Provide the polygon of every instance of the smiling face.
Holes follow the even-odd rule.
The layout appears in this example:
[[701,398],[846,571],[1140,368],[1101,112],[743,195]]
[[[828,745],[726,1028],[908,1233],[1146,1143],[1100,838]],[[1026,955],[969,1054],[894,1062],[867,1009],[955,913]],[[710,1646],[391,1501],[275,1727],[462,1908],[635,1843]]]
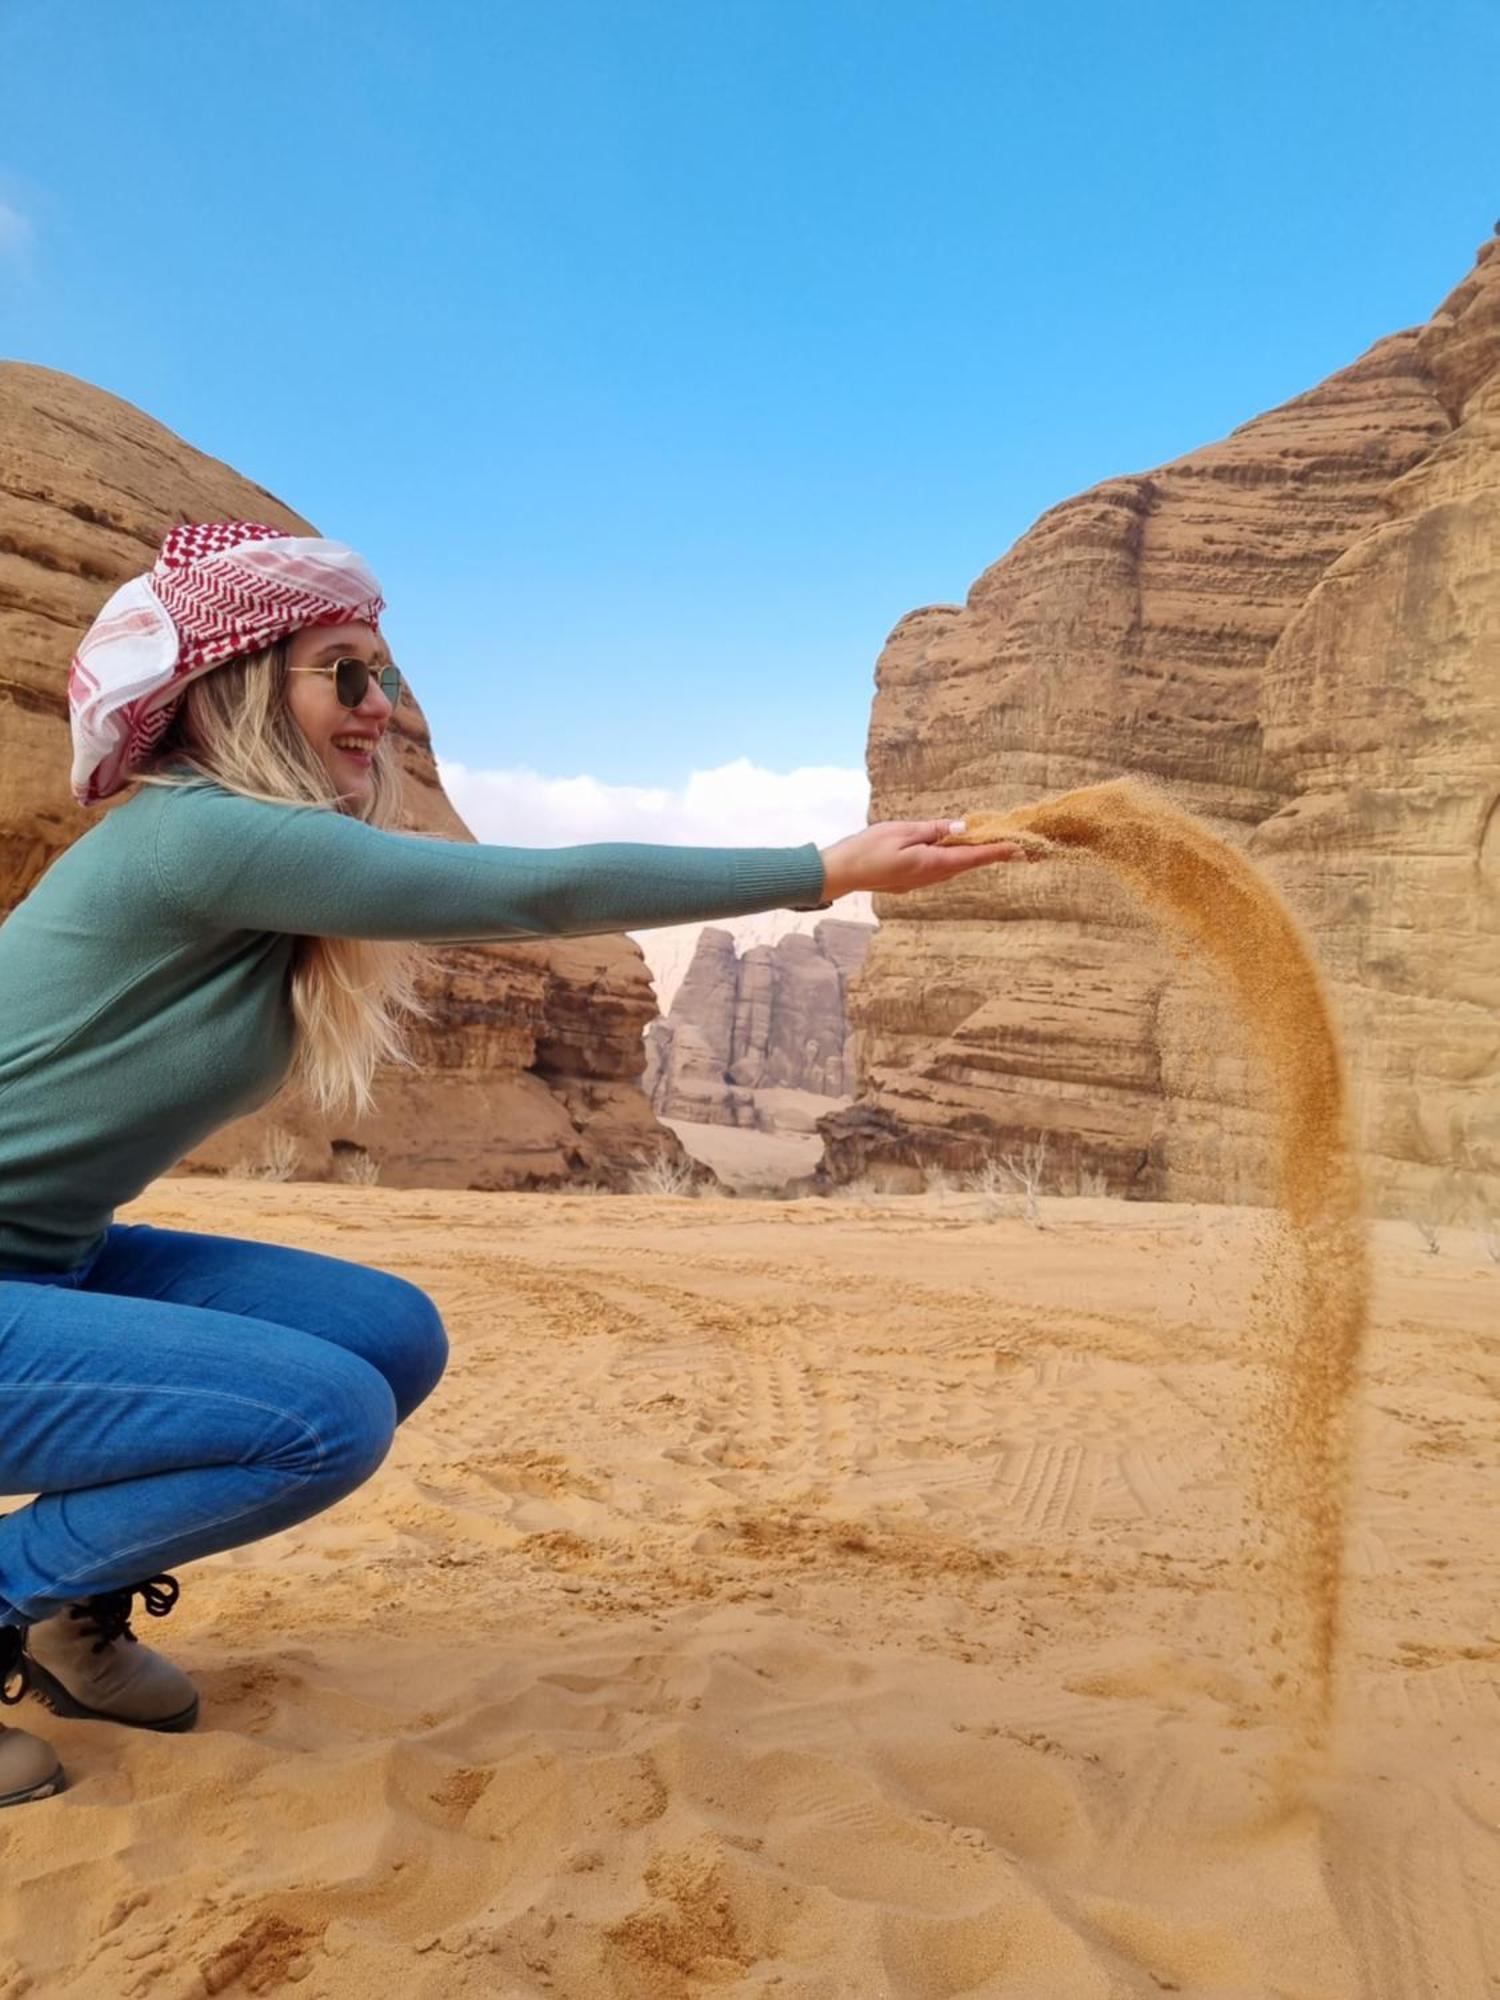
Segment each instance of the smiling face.
[[289,671],[286,686],[286,704],[327,770],[338,794],[360,801],[372,791],[375,749],[393,714],[393,705],[372,675],[358,709],[346,709],[338,699],[332,665],[341,656],[358,657],[375,670],[392,662],[383,640],[367,625],[351,622],[304,627],[292,634],[287,645],[288,669],[327,667],[327,672]]

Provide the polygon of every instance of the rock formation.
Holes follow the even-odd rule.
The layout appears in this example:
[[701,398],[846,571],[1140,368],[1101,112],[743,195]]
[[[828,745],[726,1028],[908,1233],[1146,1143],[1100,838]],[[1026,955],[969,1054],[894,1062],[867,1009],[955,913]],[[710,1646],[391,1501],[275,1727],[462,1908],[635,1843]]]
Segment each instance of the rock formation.
[[[974,585],[964,605],[923,608],[900,621],[880,656],[869,746],[873,820],[1007,806],[1127,772],[1149,777],[1247,851],[1279,887],[1312,938],[1347,1038],[1360,1142],[1375,1202],[1392,1213],[1500,1213],[1500,339],[1500,241],[1422,327],[1390,335],[1321,385],[1157,471],[1113,479],[1052,509]],[[1062,1175],[1103,1172],[1111,1189],[1152,1197],[1262,1200],[1268,1187],[1256,1083],[1210,987],[1168,956],[1151,930],[1086,862],[982,869],[929,892],[875,898],[879,928],[852,999],[858,1101],[819,1121],[827,1145],[819,1184],[871,1172],[891,1185],[915,1185],[924,1161],[964,1168],[1044,1133]]]
[[[718,920],[717,926],[734,938],[736,952],[741,955],[757,945],[772,945],[796,930],[811,935],[819,922],[837,920],[873,926],[872,897],[868,890],[847,891],[823,911],[770,910]],[[660,1017],[668,1014],[696,950],[703,926],[702,922],[663,926],[630,933],[642,947],[651,975]],[[851,804],[843,823],[847,828],[865,824],[868,804],[868,787],[856,806]]]
[[[658,1124],[640,1087],[643,1028],[657,1010],[641,950],[624,935],[449,947],[436,951],[423,993],[436,1012],[412,1037],[422,1067],[381,1070],[374,1115],[331,1125],[288,1095],[219,1133],[182,1163],[181,1171],[223,1171],[242,1159],[257,1162],[279,1127],[300,1153],[294,1172],[307,1179],[347,1173],[363,1153],[376,1161],[386,1184],[523,1189],[589,1179],[620,1187],[639,1152],[661,1153],[703,1180],[672,1133]],[[165,529],[178,519],[256,518],[303,533],[317,532],[273,496],[190,446],[125,402],[67,376],[30,365],[0,364],[0,916],[24,895],[51,860],[99,816],[76,808],[68,789],[67,665],[75,642],[116,584],[150,566]],[[471,838],[441,790],[422,712],[408,699],[395,721],[411,826]]]
[[705,926],[667,1017],[647,1029],[647,1065],[642,1082],[658,1117],[775,1130],[777,1098],[757,1099],[757,1093],[796,1091],[843,1098],[853,1094],[854,1075],[845,994],[863,964],[875,926],[825,917],[808,934],[795,932],[736,956],[734,937],[722,927]]

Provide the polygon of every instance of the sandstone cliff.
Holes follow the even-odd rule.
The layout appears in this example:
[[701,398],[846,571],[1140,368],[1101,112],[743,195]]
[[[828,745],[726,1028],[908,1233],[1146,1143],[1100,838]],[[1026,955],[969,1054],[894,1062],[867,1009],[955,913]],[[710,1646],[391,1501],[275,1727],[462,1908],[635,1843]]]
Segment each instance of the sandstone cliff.
[[845,994],[863,964],[875,926],[825,917],[808,933],[794,932],[737,956],[733,935],[721,927],[706,925],[666,1018],[649,1026],[643,1085],[659,1118],[777,1130],[781,1090],[844,1098],[853,1094],[854,1070]]
[[[657,1011],[641,949],[624,935],[588,939],[449,947],[437,952],[424,994],[437,1011],[414,1038],[422,1069],[384,1069],[377,1080],[378,1112],[364,1120],[329,1124],[288,1097],[222,1131],[183,1163],[183,1171],[221,1171],[243,1157],[259,1159],[272,1127],[289,1132],[300,1148],[299,1177],[323,1178],[368,1152],[387,1184],[521,1189],[587,1179],[623,1186],[631,1158],[644,1149],[691,1167],[674,1134],[658,1124],[640,1087],[643,1028]],[[68,790],[67,668],[73,647],[98,607],[120,581],[149,567],[165,529],[178,519],[255,518],[304,533],[318,532],[265,490],[189,446],[129,404],[63,374],[12,362],[0,365],[0,915],[15,905],[55,855],[98,818],[77,808]],[[411,826],[470,837],[441,790],[421,709],[407,702],[396,723]]]
[[[1426,326],[1390,335],[1321,385],[1157,471],[1113,479],[1052,509],[974,585],[965,604],[914,611],[895,628],[879,660],[869,748],[873,820],[998,808],[1126,772],[1148,775],[1256,859],[1302,919],[1328,975],[1351,1058],[1359,1140],[1377,1205],[1394,1212],[1500,1211],[1500,365],[1500,243],[1492,242]],[[1256,1084],[1209,987],[1173,962],[1099,871],[1084,863],[982,870],[926,894],[875,898],[879,929],[852,999],[858,1102],[824,1119],[824,1182],[870,1171],[894,1185],[912,1184],[923,1161],[961,1168],[1043,1132],[1062,1177],[1102,1170],[1112,1190],[1153,1197],[1261,1200],[1268,1188]]]

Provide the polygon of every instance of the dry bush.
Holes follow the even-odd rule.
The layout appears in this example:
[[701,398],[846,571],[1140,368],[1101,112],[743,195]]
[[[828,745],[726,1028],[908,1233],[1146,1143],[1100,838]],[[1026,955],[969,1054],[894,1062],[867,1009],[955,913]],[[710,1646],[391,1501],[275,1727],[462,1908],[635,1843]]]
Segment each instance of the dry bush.
[[981,1194],[995,1210],[1007,1212],[1014,1208],[1012,1177],[998,1160],[989,1157],[979,1167],[970,1171],[964,1178],[963,1184],[969,1191]]
[[1102,1197],[1108,1194],[1108,1183],[1106,1174],[1100,1169],[1081,1170],[1078,1179],[1078,1194],[1083,1197]]
[[380,1175],[380,1162],[370,1154],[362,1151],[336,1155],[334,1169],[334,1178],[341,1182],[364,1185],[372,1185],[378,1183]]
[[1023,1211],[1026,1221],[1041,1227],[1038,1199],[1046,1167],[1047,1137],[1044,1133],[1037,1138],[1027,1141],[1018,1154],[1002,1155],[1002,1163],[1023,1198]]
[[628,1175],[630,1192],[639,1194],[696,1197],[699,1190],[692,1162],[676,1162],[662,1149],[653,1157],[636,1154],[637,1164]]
[[1016,1185],[1000,1160],[986,1160],[964,1177],[964,1185],[971,1194],[979,1194],[985,1222],[998,1222],[1020,1213],[1020,1203],[1016,1198]]
[[293,1178],[301,1157],[301,1144],[291,1132],[281,1127],[273,1127],[265,1134],[261,1158],[255,1162],[242,1155],[229,1170],[232,1177],[284,1182]]
[[1021,1216],[1033,1226],[1043,1228],[1039,1200],[1046,1163],[1047,1139],[1044,1134],[1026,1142],[1018,1153],[990,1157],[966,1177],[966,1187],[984,1197],[986,1220]]
[[830,1190],[830,1199],[847,1200],[868,1200],[877,1198],[879,1192],[868,1174],[863,1174],[851,1180],[838,1184]]

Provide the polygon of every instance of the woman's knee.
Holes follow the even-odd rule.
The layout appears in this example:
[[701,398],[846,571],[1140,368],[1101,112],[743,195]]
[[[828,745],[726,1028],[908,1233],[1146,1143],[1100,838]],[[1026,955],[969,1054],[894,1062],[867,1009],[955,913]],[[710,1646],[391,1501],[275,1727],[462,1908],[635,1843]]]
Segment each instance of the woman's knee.
[[443,1321],[432,1299],[414,1283],[386,1273],[385,1305],[388,1316],[386,1352],[389,1364],[386,1373],[396,1402],[397,1422],[403,1421],[431,1392],[444,1373],[450,1346]]
[[294,1413],[310,1435],[304,1466],[311,1469],[311,1476],[332,1493],[350,1491],[374,1474],[390,1450],[397,1421],[397,1405],[392,1389],[382,1372],[353,1353],[331,1346],[321,1355],[317,1381],[306,1403]]

